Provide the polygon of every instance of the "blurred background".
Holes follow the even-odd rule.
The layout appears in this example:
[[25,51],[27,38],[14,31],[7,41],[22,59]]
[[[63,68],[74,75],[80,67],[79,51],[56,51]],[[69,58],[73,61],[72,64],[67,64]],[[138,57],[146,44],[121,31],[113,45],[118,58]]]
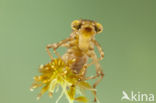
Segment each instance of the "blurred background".
[[[104,60],[100,62],[105,75],[104,78],[97,88],[97,94],[101,103],[121,103],[122,92],[124,89],[129,95],[131,91],[145,93],[152,93],[156,95],[156,24],[156,0],[0,0],[0,71],[0,103],[54,103],[60,94],[60,92],[56,93],[51,100],[45,93],[39,101],[35,99],[40,90],[41,89],[37,89],[33,92],[30,92],[29,89],[33,81],[32,76],[39,75],[38,70],[39,65],[48,63],[50,59],[45,50],[46,44],[54,43],[62,40],[70,35],[71,31],[70,25],[73,20],[78,19],[88,19],[100,22],[104,27],[103,33],[96,35],[96,39],[101,45],[104,50],[105,56]],[[88,68],[88,75],[95,75],[95,68],[93,66]],[[68,103],[67,99],[63,97],[59,103]],[[59,52],[63,54],[66,49],[60,49]],[[93,98],[92,94],[88,94],[91,101]],[[93,84],[94,80],[89,82]]]

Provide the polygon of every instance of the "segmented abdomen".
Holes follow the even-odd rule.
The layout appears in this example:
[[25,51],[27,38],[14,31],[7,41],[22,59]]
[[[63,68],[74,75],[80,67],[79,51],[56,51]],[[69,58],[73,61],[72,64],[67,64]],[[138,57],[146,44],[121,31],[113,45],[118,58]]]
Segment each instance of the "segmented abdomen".
[[67,61],[75,59],[75,61],[71,66],[70,68],[75,72],[73,73],[79,73],[82,68],[83,68],[84,64],[86,64],[88,59],[88,57],[84,55],[80,56],[75,55],[72,53],[68,53],[68,52],[64,54],[62,58],[64,61]]
[[72,71],[73,69],[75,73],[79,73],[81,69],[82,69],[84,65],[87,61],[87,57],[85,56],[81,56],[83,57],[75,57],[76,60],[71,67],[72,69]]

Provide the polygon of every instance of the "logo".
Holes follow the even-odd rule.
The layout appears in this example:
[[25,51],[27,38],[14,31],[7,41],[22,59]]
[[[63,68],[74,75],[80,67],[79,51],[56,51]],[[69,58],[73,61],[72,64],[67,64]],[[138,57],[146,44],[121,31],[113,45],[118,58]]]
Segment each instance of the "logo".
[[123,95],[121,99],[122,102],[124,100],[137,102],[138,100],[138,102],[142,101],[149,102],[153,102],[154,100],[154,94],[151,93],[149,94],[138,92],[131,91],[129,94],[129,95],[124,91],[122,91],[122,95]]

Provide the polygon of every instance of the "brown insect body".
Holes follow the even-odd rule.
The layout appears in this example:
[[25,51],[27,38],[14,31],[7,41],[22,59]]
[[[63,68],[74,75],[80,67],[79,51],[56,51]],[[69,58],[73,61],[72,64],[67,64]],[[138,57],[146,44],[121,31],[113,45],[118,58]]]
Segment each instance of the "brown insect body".
[[63,60],[68,60],[75,59],[75,63],[73,63],[72,67],[71,65],[72,71],[73,69],[75,73],[79,73],[83,67],[87,62],[88,58],[89,55],[88,55],[91,49],[93,50],[94,49],[94,45],[93,45],[92,41],[94,38],[95,33],[96,35],[95,27],[94,29],[95,24],[94,24],[95,22],[87,20],[82,20],[80,21],[75,21],[72,23],[72,27],[73,31],[71,35],[72,39],[73,38],[72,42],[69,42],[68,51],[64,54],[63,58],[65,59]]
[[[49,48],[53,48],[54,52],[58,57],[59,55],[56,51],[57,48],[61,46],[66,47],[67,47],[67,52],[61,57],[64,61],[75,60],[75,61],[71,66],[70,68],[72,69],[74,73],[82,75],[83,79],[87,80],[91,79],[95,79],[97,77],[101,76],[101,78],[97,80],[93,86],[95,88],[99,82],[100,82],[104,75],[100,66],[99,61],[100,59],[101,61],[104,57],[104,52],[103,52],[101,47],[97,41],[95,39],[95,35],[101,32],[102,32],[103,28],[102,25],[94,21],[86,20],[76,20],[72,22],[71,26],[73,31],[70,36],[70,37],[57,43],[48,45],[47,47],[47,51],[52,60],[53,58],[49,50]],[[89,77],[85,77],[85,75],[87,67],[91,65],[91,64],[95,64],[96,70],[96,75],[94,76]],[[97,57],[94,50],[94,46],[96,46],[99,52],[101,57],[99,58],[97,58]],[[89,64],[87,64],[88,58],[91,58],[92,60],[93,61]]]
[[71,69],[75,72],[73,73],[80,73],[81,69],[83,68],[84,64],[86,64],[88,60],[88,56],[87,56],[86,52],[88,52],[88,47],[87,49],[85,48],[81,49],[79,44],[80,44],[79,38],[77,34],[74,34],[74,39],[71,43],[67,44],[69,45],[68,48],[67,52],[63,55],[62,59],[65,61],[71,60],[75,59],[75,62],[71,65]]

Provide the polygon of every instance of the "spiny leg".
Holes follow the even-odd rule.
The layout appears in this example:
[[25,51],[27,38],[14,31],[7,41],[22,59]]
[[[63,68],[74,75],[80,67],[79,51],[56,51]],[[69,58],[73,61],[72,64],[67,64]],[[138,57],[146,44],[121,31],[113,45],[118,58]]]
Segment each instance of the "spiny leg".
[[[99,65],[99,66],[97,67],[101,69],[97,69],[99,70],[98,73],[99,71],[98,75],[102,77],[98,79],[93,86],[95,89],[96,87],[102,79],[104,75],[104,72],[103,74],[102,70],[98,62],[99,60],[100,62],[104,57],[104,53],[101,46],[100,45],[96,40],[93,40],[94,45],[96,46],[100,54],[100,59],[99,57],[97,63],[96,61],[96,65]],[[94,56],[91,58],[96,59],[97,58],[96,55],[97,54],[92,54],[96,56],[94,58]]]
[[100,76],[98,75],[100,74],[97,74],[94,76],[86,77],[85,80],[95,79]]
[[56,51],[57,44],[56,43],[54,44],[50,44],[46,46],[46,48],[47,52],[51,59],[52,61],[54,59],[49,49],[52,48],[53,48],[54,53],[58,56],[59,56],[57,52]]
[[86,73],[86,69],[91,65],[94,63],[92,62],[88,64],[84,64],[82,69],[81,70],[79,75],[80,75],[82,80],[86,80],[85,73]]
[[[98,72],[95,76],[89,77],[86,78],[85,76],[86,70],[89,66],[93,64],[95,62],[92,62],[88,64],[84,64],[84,65],[79,75],[80,75],[80,79],[83,80],[87,80],[94,79],[98,77],[99,77],[99,76]],[[97,100],[96,91],[94,91],[96,90],[92,91],[94,96],[94,102],[96,102]],[[94,86],[96,83],[96,85],[100,82],[99,79],[97,84],[97,81],[95,84],[94,82],[93,88],[96,88],[96,86]],[[98,103],[99,103],[100,102],[98,102]]]
[[[94,51],[91,51],[88,53],[88,56],[91,58],[92,58],[94,64],[95,64],[95,67],[96,67],[96,75],[95,76],[87,77],[86,80],[90,80],[90,79],[96,79],[97,77],[100,77],[98,80],[93,84],[93,88],[96,88],[97,85],[99,84],[100,81],[101,81],[104,75],[102,71],[101,66],[100,67],[99,61]],[[94,96],[95,96],[95,98],[94,98],[94,102],[96,102],[96,91],[94,91]],[[100,76],[101,76],[101,77]]]
[[57,43],[47,45],[46,48],[46,50],[51,59],[52,60],[53,60],[53,56],[51,54],[50,50],[48,49],[52,48],[54,52],[56,55],[56,56],[60,57],[61,56],[57,53],[56,49],[63,45],[64,44],[70,41],[71,40],[73,39],[70,37],[68,38],[67,38]]
[[89,51],[87,55],[92,59],[92,63],[91,61],[90,65],[93,64],[95,65],[96,69],[96,75],[94,76],[89,77],[85,78],[88,80],[91,79],[95,79],[95,78],[100,76],[100,74],[102,71],[101,67],[99,63],[99,60],[96,55],[94,51],[92,50],[93,51]]
[[97,48],[100,54],[100,58],[98,58],[98,61],[101,61],[104,57],[104,53],[101,46],[100,45],[96,40],[92,40],[92,41]]
[[[93,88],[97,88],[95,87],[100,83],[104,76],[104,73],[101,71],[100,75],[97,75],[101,77],[93,84]],[[96,96],[96,91],[94,91],[94,95]],[[96,102],[96,98],[94,98],[95,103]]]
[[[100,45],[96,40],[93,40],[93,42],[94,44],[97,48],[100,54],[100,58],[98,58],[98,61],[101,61],[104,58],[104,52],[103,52],[102,48]],[[102,71],[102,69],[99,69],[100,70],[98,74],[99,74],[99,76],[102,76],[96,81],[93,86],[95,89],[97,85],[100,83],[101,80],[103,79],[104,75],[103,71]],[[102,68],[99,66],[99,68]],[[99,73],[100,73],[100,74]]]
[[[95,74],[97,75],[85,78],[85,80],[96,79],[97,77],[101,77],[93,84],[93,88],[97,88],[95,87],[100,83],[104,76],[104,74],[101,70],[100,74],[98,73]],[[93,91],[94,97],[94,102],[98,101],[97,100],[96,97],[97,99],[96,95],[96,91]]]
[[[99,78],[99,72],[98,74],[96,70],[96,75],[94,76],[86,77],[85,80],[96,79],[98,76]],[[83,70],[82,68],[83,71],[87,69],[85,68],[88,68],[90,65],[95,64],[93,60],[91,63],[84,65]]]

